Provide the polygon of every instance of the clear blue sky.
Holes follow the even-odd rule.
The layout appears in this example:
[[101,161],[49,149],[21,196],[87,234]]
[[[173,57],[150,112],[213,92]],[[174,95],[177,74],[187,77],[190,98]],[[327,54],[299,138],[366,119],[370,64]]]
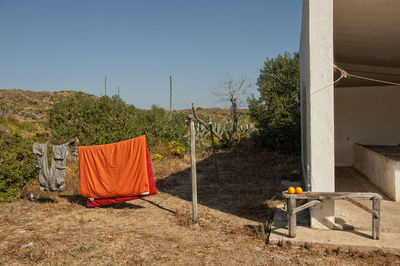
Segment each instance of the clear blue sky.
[[149,108],[153,104],[169,109],[169,75],[173,76],[173,109],[190,108],[192,100],[197,106],[208,107],[221,105],[212,100],[210,90],[229,73],[234,79],[244,75],[255,81],[267,57],[273,57],[286,51],[292,52],[298,51],[301,25],[301,0],[250,0],[246,1],[226,0],[202,1],[180,0],[139,1],[105,0],[0,0],[0,88],[17,88],[35,90],[79,90],[99,96],[104,95],[104,76],[107,76],[107,94],[117,94],[117,87],[120,86],[121,96],[126,102],[140,108]]

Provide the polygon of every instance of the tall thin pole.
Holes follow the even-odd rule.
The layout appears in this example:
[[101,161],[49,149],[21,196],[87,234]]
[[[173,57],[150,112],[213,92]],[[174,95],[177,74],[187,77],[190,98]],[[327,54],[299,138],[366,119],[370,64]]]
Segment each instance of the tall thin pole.
[[210,118],[209,126],[210,130],[210,134],[212,146],[213,158],[214,165],[215,171],[215,178],[217,184],[219,182],[218,165],[218,164],[216,156],[215,145],[214,140],[213,129],[211,120]]
[[107,81],[107,77],[105,76],[104,82],[105,96],[108,95],[106,93]]
[[191,151],[190,155],[191,159],[191,166],[192,186],[192,218],[193,222],[197,222],[197,218],[198,214],[197,209],[197,182],[196,169],[195,148],[195,135],[194,120],[192,116],[188,115],[189,124],[190,130],[190,137]]
[[172,76],[170,76],[170,117],[171,119],[172,107]]
[[120,98],[120,87],[118,87],[118,95]]

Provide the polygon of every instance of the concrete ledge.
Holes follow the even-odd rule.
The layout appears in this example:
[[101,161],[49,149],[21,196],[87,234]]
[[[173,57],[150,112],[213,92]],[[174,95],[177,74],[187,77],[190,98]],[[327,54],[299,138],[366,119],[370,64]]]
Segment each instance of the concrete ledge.
[[383,151],[387,150],[389,151],[397,148],[396,153],[392,152],[397,156],[386,156],[378,152],[371,148],[357,144],[354,144],[354,166],[357,170],[368,178],[371,183],[372,183],[380,189],[393,200],[400,201],[400,164],[398,147],[393,148],[393,146],[370,146],[372,147],[376,147]]
[[[379,249],[386,252],[400,255],[400,232],[381,232],[379,240],[372,240],[371,229],[363,231],[352,228],[344,228],[339,224],[335,224],[335,230],[327,230],[310,228],[309,220],[310,220],[308,211],[302,211],[298,213],[297,218],[296,238],[289,238],[287,225],[286,212],[284,209],[284,204],[283,204],[275,208],[274,222],[271,229],[271,233],[269,239],[269,244],[276,244],[280,241],[287,241],[296,246],[301,246],[306,244],[312,247],[344,248],[362,250],[375,250]],[[353,215],[357,216],[357,210],[355,210]],[[389,224],[388,229],[391,226],[397,226],[397,222],[396,225]],[[372,219],[368,219],[369,225]],[[365,213],[362,210],[358,212]],[[339,230],[343,228],[345,230]]]
[[371,237],[371,232],[351,231],[327,230],[314,229],[302,227],[297,228],[297,238],[288,238],[288,228],[278,228],[273,225],[271,232],[269,242],[271,244],[277,244],[281,241],[287,241],[296,246],[302,246],[306,244],[312,247],[339,248],[337,247],[348,249],[367,250],[369,251],[378,249],[387,252],[400,255],[400,233],[381,233],[381,240],[373,240]]

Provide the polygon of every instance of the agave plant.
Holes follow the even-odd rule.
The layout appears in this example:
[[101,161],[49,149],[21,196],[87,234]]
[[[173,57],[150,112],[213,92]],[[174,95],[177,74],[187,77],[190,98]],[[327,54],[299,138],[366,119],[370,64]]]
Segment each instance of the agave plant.
[[223,135],[226,129],[225,123],[221,122],[215,122],[217,123],[213,123],[213,130],[220,135]]
[[207,138],[207,137],[209,134],[209,132],[206,127],[198,123],[195,124],[196,137],[203,139]]
[[195,126],[195,131],[196,143],[197,143],[201,146],[206,146],[208,145],[208,141],[210,133],[209,132],[206,127],[198,123],[196,123]]
[[243,123],[238,125],[238,131],[242,133],[245,133],[250,135],[257,131],[257,129],[253,123]]

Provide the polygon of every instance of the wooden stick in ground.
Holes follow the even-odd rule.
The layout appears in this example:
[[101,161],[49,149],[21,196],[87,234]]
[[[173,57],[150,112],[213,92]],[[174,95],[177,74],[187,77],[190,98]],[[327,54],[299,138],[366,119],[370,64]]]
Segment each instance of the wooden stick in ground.
[[[210,131],[211,131],[209,125],[207,123],[197,116],[197,115],[194,103],[192,103],[192,110],[194,118],[194,119],[205,127]],[[221,136],[221,135],[214,131],[213,132],[213,133],[218,139],[224,143],[227,141]]]
[[188,115],[189,124],[190,132],[190,137],[191,151],[190,155],[191,159],[191,166],[192,186],[192,218],[193,222],[197,222],[197,218],[198,214],[197,209],[197,182],[196,169],[195,148],[195,135],[194,120],[192,116]]
[[210,133],[212,145],[213,158],[215,170],[215,174],[216,182],[217,183],[219,182],[218,165],[216,156],[215,147],[213,132],[212,127],[212,123],[210,122],[209,121]]

